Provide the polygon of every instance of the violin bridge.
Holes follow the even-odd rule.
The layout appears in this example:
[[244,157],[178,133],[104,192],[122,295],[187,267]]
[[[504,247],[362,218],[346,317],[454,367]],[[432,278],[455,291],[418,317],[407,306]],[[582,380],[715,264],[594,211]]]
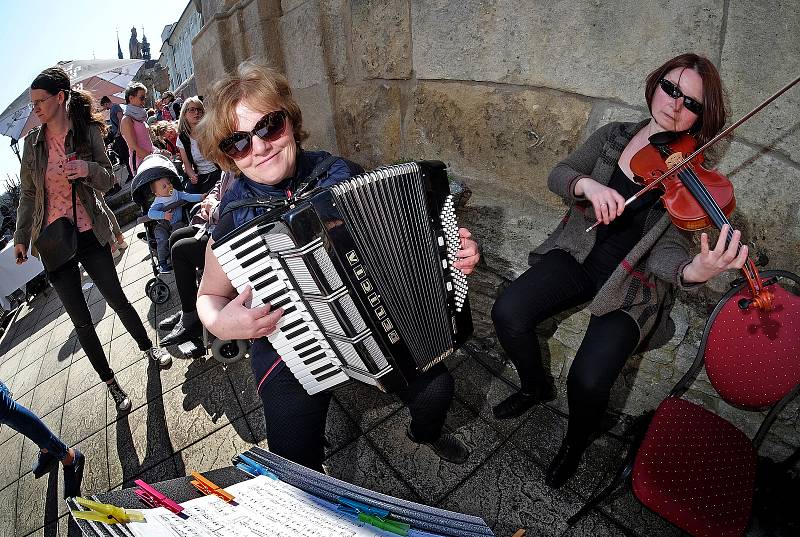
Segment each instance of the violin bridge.
[[683,154],[680,152],[675,152],[667,157],[665,161],[666,165],[671,168],[680,163],[684,158]]

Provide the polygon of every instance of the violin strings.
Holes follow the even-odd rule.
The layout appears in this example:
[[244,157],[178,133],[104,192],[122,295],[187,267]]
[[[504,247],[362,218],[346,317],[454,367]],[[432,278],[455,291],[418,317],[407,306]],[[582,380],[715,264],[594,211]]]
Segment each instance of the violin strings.
[[[678,176],[684,184],[708,213],[711,218],[720,230],[725,223],[729,225],[726,239],[726,243],[731,241],[733,237],[733,227],[728,219],[717,203],[713,198],[699,178],[691,168],[687,168],[678,172]],[[737,249],[737,253],[741,247],[741,242]]]

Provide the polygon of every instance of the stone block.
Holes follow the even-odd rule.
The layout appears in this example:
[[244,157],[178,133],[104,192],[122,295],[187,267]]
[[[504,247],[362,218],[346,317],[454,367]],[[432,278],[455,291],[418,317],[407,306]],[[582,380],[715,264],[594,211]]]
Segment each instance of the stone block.
[[[617,99],[629,104],[641,105],[645,76],[670,57],[687,50],[686,35],[692,35],[692,50],[714,58],[718,56],[720,34],[724,19],[724,1],[681,3],[674,0],[656,3],[625,0],[618,2],[586,2],[579,0],[565,0],[557,3],[540,1],[523,4],[512,0],[451,2],[447,0],[413,0],[411,4],[414,59],[414,71],[420,79],[471,80],[546,87],[594,97]],[[626,31],[617,31],[623,17]]]
[[322,42],[330,81],[335,84],[340,84],[346,81],[350,72],[348,61],[348,51],[351,50],[349,41],[347,36],[350,31],[349,0],[318,0],[321,16]]
[[544,470],[537,461],[518,449],[504,449],[494,453],[486,463],[464,481],[442,502],[441,507],[482,517],[492,529],[495,535],[510,536],[520,528],[526,528],[526,535],[553,537],[567,533],[566,518],[578,510],[584,501],[567,487],[554,490],[544,484]]
[[383,83],[352,86],[335,86],[335,105],[334,116],[338,146],[343,155],[368,169],[381,165],[391,164],[402,158],[401,149],[401,122],[402,118],[401,101],[401,92],[398,86]]
[[745,242],[755,242],[756,250],[764,249],[770,258],[769,268],[788,270],[797,273],[800,269],[800,193],[794,186],[800,183],[800,166],[791,163],[773,152],[766,152],[734,140],[719,162],[718,170],[728,176],[733,184],[737,202],[737,207],[732,218],[734,225],[742,230]]
[[338,154],[336,139],[336,128],[334,124],[334,115],[329,96],[327,83],[321,83],[313,86],[301,89],[294,89],[293,94],[303,113],[303,125],[305,130],[309,132],[309,138],[303,144],[305,148],[316,150],[324,150],[334,154]]
[[252,447],[255,442],[245,422],[245,418],[241,417],[234,422],[236,426],[229,425],[212,434],[202,441],[186,448],[176,454],[176,458],[180,458],[183,466],[191,471],[205,472],[211,470],[230,466],[232,458]]
[[72,445],[92,435],[98,431],[105,429],[107,422],[106,406],[107,390],[104,383],[100,383],[65,404],[62,420],[61,437],[66,444]]
[[115,487],[134,478],[143,472],[169,459],[175,451],[166,423],[165,406],[158,400],[125,414],[121,415],[119,420],[106,427],[107,440],[109,479],[111,487]]
[[285,55],[284,59],[285,71],[291,87],[295,90],[306,88],[320,84],[327,80],[327,71],[325,63],[325,56],[322,45],[322,32],[318,2],[306,2],[287,12],[280,18],[279,24],[282,48]]
[[15,535],[16,515],[17,515],[16,504],[18,489],[17,482],[1,490],[0,491],[0,505],[5,506],[0,512],[0,535],[6,535],[10,536]]
[[[800,66],[800,40],[796,37],[800,30],[800,18],[797,14],[797,6],[795,2],[747,0],[731,3],[728,8],[728,18],[722,51],[720,69],[722,79],[730,96],[732,119],[738,119],[797,76]],[[736,130],[737,135],[769,150],[785,154],[796,163],[800,161],[800,93],[796,86]]]
[[351,3],[352,31],[351,29],[353,51],[358,67],[359,78],[398,79],[407,79],[411,77],[412,68],[411,61],[411,26],[408,0],[362,0]]
[[447,492],[453,488],[486,460],[501,442],[501,436],[457,400],[451,404],[447,419],[448,424],[463,440],[472,452],[465,464],[457,465],[441,460],[428,446],[412,442],[406,435],[406,427],[410,419],[409,412],[404,408],[366,434],[389,463],[427,504],[436,504],[444,498]]
[[[632,107],[609,101],[596,101],[593,105],[586,126],[584,133],[584,139],[601,127],[612,122],[639,122],[650,117],[647,107]],[[644,102],[644,88],[642,84],[642,102]]]
[[346,413],[358,426],[363,431],[368,431],[397,411],[402,405],[397,397],[380,391],[363,383],[355,382],[334,391],[334,397]]
[[62,370],[37,386],[34,391],[34,395],[30,409],[35,414],[41,416],[45,415],[64,405],[68,372],[67,370]]
[[591,107],[585,100],[569,95],[540,90],[518,89],[461,83],[419,82],[411,98],[410,113],[403,152],[415,159],[425,158],[442,160],[449,164],[453,173],[466,182],[473,191],[473,205],[484,196],[500,200],[502,205],[513,204],[524,209],[544,204],[561,207],[561,200],[547,188],[547,178],[554,165],[572,151],[578,144]]

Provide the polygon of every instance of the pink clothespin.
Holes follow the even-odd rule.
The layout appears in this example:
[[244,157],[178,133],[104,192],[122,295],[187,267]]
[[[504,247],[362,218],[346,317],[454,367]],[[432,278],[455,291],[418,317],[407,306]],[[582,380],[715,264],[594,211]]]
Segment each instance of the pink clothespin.
[[133,491],[139,498],[144,503],[150,507],[163,507],[177,515],[182,512],[184,508],[173,500],[155,489],[142,480],[138,479],[134,481],[139,488]]

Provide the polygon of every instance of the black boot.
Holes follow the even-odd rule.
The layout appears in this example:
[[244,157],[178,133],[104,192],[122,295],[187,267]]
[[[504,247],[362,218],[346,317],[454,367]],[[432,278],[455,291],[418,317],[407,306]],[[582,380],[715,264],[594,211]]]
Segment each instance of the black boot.
[[545,483],[550,487],[556,489],[562,486],[574,475],[577,470],[583,454],[588,446],[585,442],[575,443],[569,441],[565,438],[562,442],[560,449],[547,469],[545,479]]
[[409,425],[406,430],[407,437],[414,442],[428,446],[442,459],[455,464],[462,464],[467,461],[470,454],[470,450],[464,442],[454,434],[448,430],[444,429],[437,440],[430,442],[419,441],[415,438]]
[[521,390],[513,394],[492,408],[493,414],[496,419],[509,419],[518,417],[537,404],[551,401],[556,398],[556,393],[552,382],[545,382],[537,386],[531,393],[527,393]]

